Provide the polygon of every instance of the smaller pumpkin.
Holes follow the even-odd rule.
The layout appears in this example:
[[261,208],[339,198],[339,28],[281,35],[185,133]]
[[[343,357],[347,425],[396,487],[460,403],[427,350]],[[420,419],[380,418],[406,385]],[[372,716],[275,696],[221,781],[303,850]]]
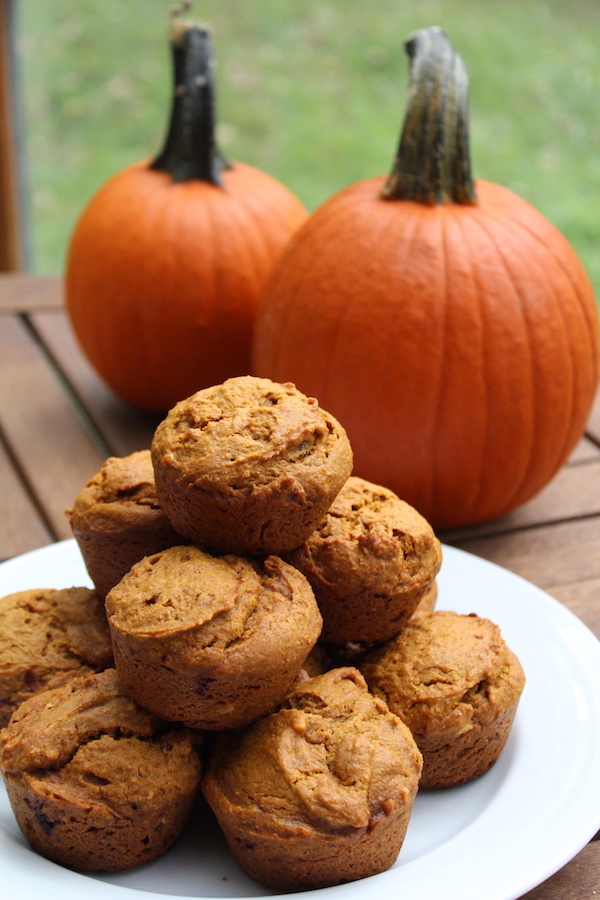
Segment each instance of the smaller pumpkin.
[[215,141],[215,85],[212,37],[208,28],[175,17],[171,39],[174,67],[174,92],[170,125],[163,151],[153,160],[136,163],[109,179],[91,199],[75,227],[68,252],[65,283],[67,309],[78,341],[92,365],[118,396],[142,408],[163,411],[197,390],[249,372],[253,329],[259,300],[272,268],[288,238],[309,215],[303,205],[284,185],[253,166],[225,160]]
[[468,82],[464,65],[440,28],[421,29],[406,43],[412,66],[409,100],[397,158],[390,178],[377,177],[349,186],[323,204],[294,236],[283,254],[266,291],[255,332],[254,373],[278,381],[292,380],[304,393],[315,396],[345,426],[353,448],[356,475],[388,487],[413,506],[438,529],[470,525],[505,514],[540,491],[564,463],[583,432],[598,385],[598,316],[592,286],[575,252],[555,227],[528,203],[501,185],[471,178],[468,136]]

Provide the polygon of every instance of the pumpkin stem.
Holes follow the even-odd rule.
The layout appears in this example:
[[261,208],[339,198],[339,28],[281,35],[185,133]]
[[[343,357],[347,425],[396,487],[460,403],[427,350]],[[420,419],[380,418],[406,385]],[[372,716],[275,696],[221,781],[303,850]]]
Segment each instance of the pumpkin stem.
[[477,201],[472,177],[469,144],[468,108],[468,77],[462,60],[439,27],[422,28],[406,40],[405,47],[411,63],[408,103],[398,150],[392,171],[380,195],[386,200],[410,200],[430,205],[445,203],[472,204]]
[[171,42],[174,78],[174,89],[170,123],[163,149],[151,163],[150,168],[169,173],[176,183],[199,178],[214,185],[222,185],[222,170],[231,167],[216,145],[215,132],[215,88],[213,44],[210,28],[175,17],[171,32]]

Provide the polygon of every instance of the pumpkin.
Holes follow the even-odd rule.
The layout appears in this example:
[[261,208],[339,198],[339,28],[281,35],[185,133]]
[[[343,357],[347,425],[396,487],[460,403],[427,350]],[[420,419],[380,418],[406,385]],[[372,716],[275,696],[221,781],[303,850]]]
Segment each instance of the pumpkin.
[[138,407],[163,411],[197,390],[249,371],[253,328],[259,300],[274,263],[288,239],[308,215],[304,206],[284,185],[254,166],[225,160],[215,141],[215,85],[212,35],[206,27],[175,18],[171,38],[175,77],[171,119],[164,147],[154,160],[135,163],[110,178],[90,200],[73,231],[67,256],[65,286],[67,309],[78,341],[94,368],[117,395]]
[[353,446],[356,474],[392,489],[426,516],[437,529],[458,528],[502,516],[535,495],[561,467],[583,433],[598,383],[598,318],[592,286],[573,248],[551,223],[531,205],[501,185],[471,178],[468,122],[468,81],[464,66],[441,28],[424,28],[405,42],[410,61],[410,80],[405,120],[392,173],[348,186],[318,208],[290,242],[270,278],[256,323],[253,372],[277,381],[292,380],[303,392],[314,395],[345,426]]

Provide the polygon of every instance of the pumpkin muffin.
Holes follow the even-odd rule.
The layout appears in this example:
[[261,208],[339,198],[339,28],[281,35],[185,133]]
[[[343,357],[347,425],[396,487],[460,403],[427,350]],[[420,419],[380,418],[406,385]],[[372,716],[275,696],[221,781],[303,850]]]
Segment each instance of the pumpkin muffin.
[[151,448],[158,498],[174,527],[191,541],[222,553],[278,555],[299,545],[314,530],[352,470],[352,454],[347,434],[334,417],[320,408],[316,400],[305,396],[291,384],[281,384],[250,376],[241,376],[200,391],[176,405],[156,430]]
[[323,617],[322,641],[337,644],[356,642],[364,644],[387,640],[399,632],[410,619],[424,596],[433,584],[442,560],[441,546],[430,525],[413,507],[401,500],[391,490],[351,475],[319,525],[300,545],[284,557],[307,577],[313,589]]
[[525,682],[525,677],[519,660],[507,646],[497,625],[485,618],[439,610],[417,618],[386,644],[368,654],[360,664],[360,668],[372,692],[386,701],[391,709],[408,725],[423,755],[422,788],[446,788],[467,782],[485,773],[497,760],[507,741]]
[[56,687],[79,675],[102,670],[113,665],[111,641],[102,598],[84,586],[65,589],[35,589],[9,594],[0,599],[0,728],[6,725],[16,707],[33,694],[43,689]]
[[198,728],[213,730],[244,725],[273,708],[290,686],[316,642],[321,629],[321,618],[312,590],[303,575],[276,556],[252,560],[230,555],[217,558],[192,545],[171,548],[139,561],[107,595],[106,608],[111,631],[116,667],[125,687],[139,704],[164,718]]
[[[322,660],[323,658],[322,670],[346,666],[354,666],[360,668],[360,662],[374,647],[379,646],[378,642],[373,643],[347,642],[343,644],[323,644],[319,642],[316,648],[323,651]],[[412,622],[422,615],[426,615],[434,610],[437,602],[438,592],[437,582],[434,582],[423,596],[410,620]],[[314,674],[318,674],[315,670]]]
[[57,689],[42,692],[24,702],[14,714],[8,727],[0,733],[0,766],[16,821],[34,850],[56,862],[81,871],[115,871],[135,867],[164,853],[178,836],[189,815],[198,790],[201,767],[197,748],[201,735],[162,722],[135,704],[124,692],[113,668],[98,674],[77,678]]
[[215,814],[235,858],[249,876],[274,891],[294,891],[316,889],[355,880],[384,871],[396,860],[406,833],[421,773],[421,755],[408,729],[381,701],[370,694],[362,677],[355,668],[336,669],[295,685],[275,712],[240,731],[218,735],[203,776],[203,792]]
[[150,450],[141,450],[124,457],[109,457],[99,470],[77,495],[72,509],[66,513],[89,575],[98,593],[103,597],[139,559],[157,551],[182,542],[182,538],[172,526],[157,501]]

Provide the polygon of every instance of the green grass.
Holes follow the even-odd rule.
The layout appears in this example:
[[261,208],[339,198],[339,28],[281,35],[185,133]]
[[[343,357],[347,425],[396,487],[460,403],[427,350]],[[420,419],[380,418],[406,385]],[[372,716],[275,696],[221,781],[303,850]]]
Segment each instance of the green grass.
[[[399,137],[408,80],[408,63],[403,46],[405,37],[418,27],[435,24],[442,26],[466,63],[471,85],[471,143],[474,175],[506,185],[534,204],[566,235],[581,256],[600,297],[600,112],[597,99],[600,82],[600,5],[584,0],[425,0],[410,2],[383,0],[197,0],[191,14],[213,25],[217,49],[218,107],[221,145],[228,155],[260,167],[282,181],[312,209],[346,184],[389,170]],[[169,112],[171,77],[167,32],[171,4],[160,0],[19,0],[18,30],[28,170],[32,268],[41,273],[62,272],[70,231],[88,199],[109,176],[131,162],[157,152],[162,141]]]

